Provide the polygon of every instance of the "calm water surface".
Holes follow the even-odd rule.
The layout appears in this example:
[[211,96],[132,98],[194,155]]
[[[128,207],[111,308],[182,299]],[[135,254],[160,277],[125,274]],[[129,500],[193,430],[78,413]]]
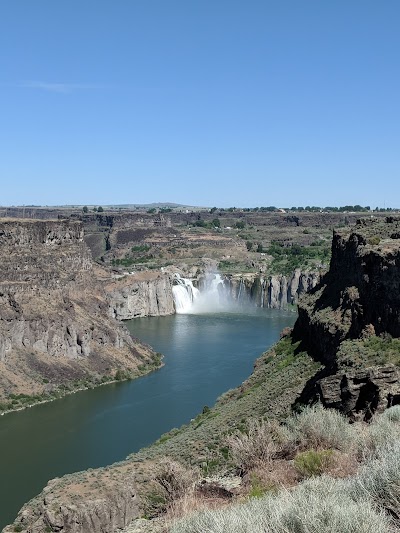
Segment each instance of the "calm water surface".
[[164,355],[165,366],[160,370],[135,381],[106,385],[93,390],[80,392],[57,401],[0,417],[0,529],[13,520],[21,506],[40,491],[49,479],[71,472],[102,466],[122,459],[157,439],[161,434],[190,420],[206,405],[212,405],[221,393],[239,384],[250,374],[255,358],[279,338],[279,332],[285,327],[294,323],[295,313],[264,310],[255,310],[249,314],[201,315],[179,315],[138,319],[126,323],[133,335],[148,343]]

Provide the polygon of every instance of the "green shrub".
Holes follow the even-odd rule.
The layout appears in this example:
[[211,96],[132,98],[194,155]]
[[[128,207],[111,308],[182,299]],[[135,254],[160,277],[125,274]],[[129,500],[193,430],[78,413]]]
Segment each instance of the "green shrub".
[[116,372],[115,376],[115,380],[120,381],[121,381],[132,378],[131,377],[131,375],[127,370],[119,369]]
[[308,450],[308,451],[298,453],[294,460],[294,464],[299,473],[305,478],[315,476],[319,476],[326,471],[332,462],[332,458],[333,450]]

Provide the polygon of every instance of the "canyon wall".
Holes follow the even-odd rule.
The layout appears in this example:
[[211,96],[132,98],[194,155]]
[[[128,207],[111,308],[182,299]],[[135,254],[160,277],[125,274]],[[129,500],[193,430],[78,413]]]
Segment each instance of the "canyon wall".
[[372,331],[378,335],[385,332],[395,337],[400,337],[400,220],[389,216],[384,223],[377,221],[361,221],[351,230],[341,230],[334,233],[332,247],[332,257],[329,272],[322,278],[320,283],[299,304],[299,318],[294,332],[308,343],[309,349],[329,363],[334,359],[340,343],[346,339],[354,339],[360,337],[363,331]]
[[162,316],[174,314],[175,310],[172,289],[172,276],[163,273],[151,271],[152,272],[143,272],[132,275],[125,276],[121,279],[114,280],[107,283],[106,288],[110,304],[110,310],[111,316],[119,320],[125,320],[139,317],[150,316]]
[[[210,288],[210,284],[218,277],[219,281],[218,289],[222,300],[244,306],[248,305],[276,309],[286,309],[292,305],[296,305],[301,294],[315,287],[319,280],[319,272],[303,272],[298,268],[291,276],[276,275],[263,277],[257,274],[239,274],[222,277],[218,274],[207,272],[192,280],[194,284],[201,292],[206,291]],[[147,316],[163,316],[176,313],[172,288],[175,280],[174,274],[158,271],[148,271],[117,277],[106,284],[105,288],[109,299],[111,316],[119,320],[123,320]]]
[[[129,334],[119,321],[137,317],[170,315],[175,312],[172,290],[173,274],[156,270],[124,275],[114,273],[93,262],[89,248],[86,244],[82,223],[76,220],[1,219],[0,224],[0,358],[0,398],[5,399],[11,394],[42,394],[61,384],[89,377],[113,376],[119,369],[136,374],[138,367],[151,361],[151,350],[132,340]],[[299,295],[315,286],[319,275],[298,270],[291,276],[263,276],[248,274],[228,276],[223,281],[224,293],[240,304],[250,303],[262,307],[283,308],[296,303]],[[124,217],[109,220],[105,215],[102,224],[116,225],[123,231],[140,231],[129,229],[130,219]],[[157,217],[152,223],[168,226],[163,217]],[[147,218],[135,218],[135,224],[147,224]],[[90,217],[95,223],[102,217],[98,215]],[[202,284],[201,275],[197,284]]]
[[[199,427],[208,435],[214,423],[225,437],[228,431],[244,423],[242,418],[264,406],[263,416],[271,417],[271,406],[287,407],[298,397],[293,405],[320,400],[326,407],[336,407],[354,419],[367,419],[375,412],[400,402],[400,220],[388,218],[383,222],[360,222],[351,230],[335,232],[330,271],[315,284],[317,279],[314,275],[297,272],[289,280],[276,277],[271,278],[270,293],[275,295],[271,303],[281,303],[284,298],[294,298],[302,287],[303,293],[299,301],[299,316],[291,336],[287,336],[256,363],[253,375],[236,390],[230,391],[219,400],[216,416],[202,415],[201,424],[196,420],[161,443],[141,453],[157,456],[173,449],[174,438],[185,445],[185,453],[204,458],[204,447],[199,446]],[[42,533],[49,529],[75,533],[83,533],[82,523],[85,523],[85,533],[116,532],[140,513],[136,496],[140,483],[149,479],[144,473],[146,466],[142,456],[137,459],[133,456],[126,461],[107,468],[68,476],[51,482],[39,496],[24,506],[14,524],[3,531],[10,533],[20,527],[29,533]],[[226,283],[238,300],[241,285],[246,294],[261,294],[262,282],[250,277],[240,276]],[[214,451],[216,442],[214,433],[210,441]]]
[[[239,303],[249,304],[264,308],[281,309],[286,309],[291,305],[296,305],[301,294],[310,290],[316,286],[319,280],[320,276],[318,272],[310,272],[297,269],[291,276],[279,275],[269,275],[247,274],[226,276],[223,281],[224,285],[224,289],[229,296],[231,298]],[[203,282],[200,280],[200,288]]]
[[0,398],[5,399],[11,394],[43,394],[56,386],[80,379],[111,377],[119,370],[135,374],[139,366],[151,361],[152,350],[138,342],[134,342],[126,329],[110,316],[108,299],[100,277],[110,275],[92,263],[91,254],[83,239],[83,230],[81,222],[18,220],[0,220]]
[[352,230],[341,230],[334,233],[330,269],[317,286],[299,301],[299,315],[293,334],[295,340],[301,340],[302,346],[318,360],[326,365],[324,375],[310,383],[300,398],[301,403],[319,399],[328,407],[336,407],[353,418],[370,418],[373,413],[400,402],[400,290],[400,218],[387,217],[384,222],[360,220]]

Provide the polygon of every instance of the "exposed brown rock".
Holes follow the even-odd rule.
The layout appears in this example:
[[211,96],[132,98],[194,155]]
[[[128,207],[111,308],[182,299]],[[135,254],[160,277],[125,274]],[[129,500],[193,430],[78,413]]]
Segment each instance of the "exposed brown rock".
[[317,395],[318,393],[323,406],[336,408],[348,415],[354,420],[360,419],[369,420],[375,411],[382,411],[391,406],[395,403],[399,403],[400,397],[400,369],[392,365],[378,367],[372,367],[365,370],[352,373],[350,372],[344,373],[340,372],[322,379],[318,383]]
[[85,378],[99,379],[104,376],[114,376],[118,369],[134,374],[138,373],[138,366],[151,361],[152,350],[133,340],[128,331],[111,316],[108,297],[101,278],[110,276],[92,262],[91,255],[83,240],[83,230],[80,222],[62,221],[35,221],[26,220],[4,220],[0,222],[0,399],[6,399],[8,395],[21,393],[33,395],[42,394],[61,384]]

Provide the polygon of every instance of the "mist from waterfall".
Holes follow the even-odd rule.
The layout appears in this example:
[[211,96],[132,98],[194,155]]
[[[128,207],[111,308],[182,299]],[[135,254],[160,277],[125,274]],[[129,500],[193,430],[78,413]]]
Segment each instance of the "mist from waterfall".
[[181,314],[198,314],[232,312],[240,310],[237,302],[232,299],[226,287],[223,279],[218,272],[207,272],[201,281],[200,290],[193,286],[192,281],[186,278],[181,278],[179,274],[175,274],[172,289],[175,305],[176,313]]

